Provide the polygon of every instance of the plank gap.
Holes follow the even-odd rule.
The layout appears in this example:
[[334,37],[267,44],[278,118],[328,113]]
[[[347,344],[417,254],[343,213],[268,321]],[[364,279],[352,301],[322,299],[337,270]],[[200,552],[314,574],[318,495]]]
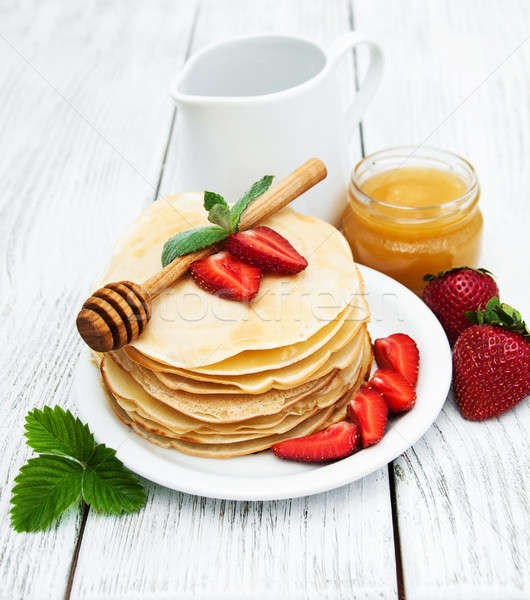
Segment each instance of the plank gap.
[[406,600],[403,567],[401,556],[401,546],[399,528],[398,514],[396,494],[395,476],[393,461],[388,464],[388,477],[390,492],[392,518],[395,555],[396,575],[398,594],[398,600]]
[[64,600],[70,600],[71,592],[81,546],[90,508],[83,500],[82,502],[82,516],[79,534],[73,554],[67,585],[65,593]]

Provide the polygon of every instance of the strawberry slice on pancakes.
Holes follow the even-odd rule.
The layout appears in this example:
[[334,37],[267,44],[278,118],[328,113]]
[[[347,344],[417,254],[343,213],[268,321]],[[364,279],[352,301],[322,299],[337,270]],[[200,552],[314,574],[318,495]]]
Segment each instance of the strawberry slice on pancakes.
[[252,265],[243,262],[226,251],[223,251],[195,262],[190,265],[190,273],[198,285],[207,291],[215,294],[224,299],[240,301],[250,301],[255,297],[259,289],[262,273],[260,269]]
[[308,266],[307,260],[297,252],[290,242],[271,228],[264,226],[259,226],[249,230],[232,234],[227,238],[225,248],[232,254],[244,262],[258,267],[265,272],[285,275],[298,273]]

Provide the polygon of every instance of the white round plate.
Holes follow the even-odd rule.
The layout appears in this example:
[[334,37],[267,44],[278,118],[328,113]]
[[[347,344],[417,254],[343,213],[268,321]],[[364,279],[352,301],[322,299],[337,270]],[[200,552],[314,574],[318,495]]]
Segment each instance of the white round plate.
[[401,416],[390,420],[383,438],[379,443],[336,462],[324,465],[299,463],[278,459],[269,451],[251,455],[227,459],[211,459],[185,455],[173,449],[162,449],[146,441],[120,422],[109,407],[106,395],[101,386],[99,372],[88,359],[88,353],[82,356],[75,374],[73,392],[82,419],[88,423],[97,440],[117,449],[117,455],[128,468],[142,476],[164,486],[192,494],[221,499],[250,500],[268,500],[298,497],[326,491],[352,482],[384,466],[413,445],[433,423],[445,401],[451,382],[451,353],[446,336],[437,319],[422,301],[406,288],[392,279],[374,270],[360,266],[365,281],[366,295],[371,311],[370,333],[373,339],[397,332],[407,333],[417,342],[420,353],[420,365],[416,404],[412,410]]

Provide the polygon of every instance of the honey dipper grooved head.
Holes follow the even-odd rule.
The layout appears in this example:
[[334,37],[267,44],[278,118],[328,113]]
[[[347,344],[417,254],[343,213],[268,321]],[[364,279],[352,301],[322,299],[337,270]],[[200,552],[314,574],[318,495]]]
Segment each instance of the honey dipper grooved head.
[[128,281],[123,281],[116,283],[110,283],[94,292],[90,298],[84,303],[76,321],[77,328],[84,341],[94,350],[100,352],[106,352],[120,348],[134,340],[142,333],[151,315],[151,300],[148,292],[141,286]]

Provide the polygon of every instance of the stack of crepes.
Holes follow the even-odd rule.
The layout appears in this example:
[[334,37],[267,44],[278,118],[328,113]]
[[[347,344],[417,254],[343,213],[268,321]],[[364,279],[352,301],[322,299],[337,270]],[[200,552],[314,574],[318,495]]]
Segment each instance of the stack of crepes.
[[[361,277],[345,239],[334,227],[318,219],[301,215],[287,208],[261,222],[283,235],[310,263],[305,271],[293,276],[264,275],[258,296],[250,304],[230,301],[201,290],[190,276],[184,277],[154,300],[151,319],[142,335],[129,346],[97,357],[112,407],[119,418],[146,439],[158,445],[194,455],[219,458],[248,454],[266,449],[279,441],[316,432],[344,418],[348,401],[369,373],[372,360],[371,344],[366,326],[369,316]],[[202,204],[202,194],[185,193],[159,200],[148,207],[119,240],[103,282],[126,280],[142,282],[161,269],[161,254],[164,242],[178,231],[208,224]]]

